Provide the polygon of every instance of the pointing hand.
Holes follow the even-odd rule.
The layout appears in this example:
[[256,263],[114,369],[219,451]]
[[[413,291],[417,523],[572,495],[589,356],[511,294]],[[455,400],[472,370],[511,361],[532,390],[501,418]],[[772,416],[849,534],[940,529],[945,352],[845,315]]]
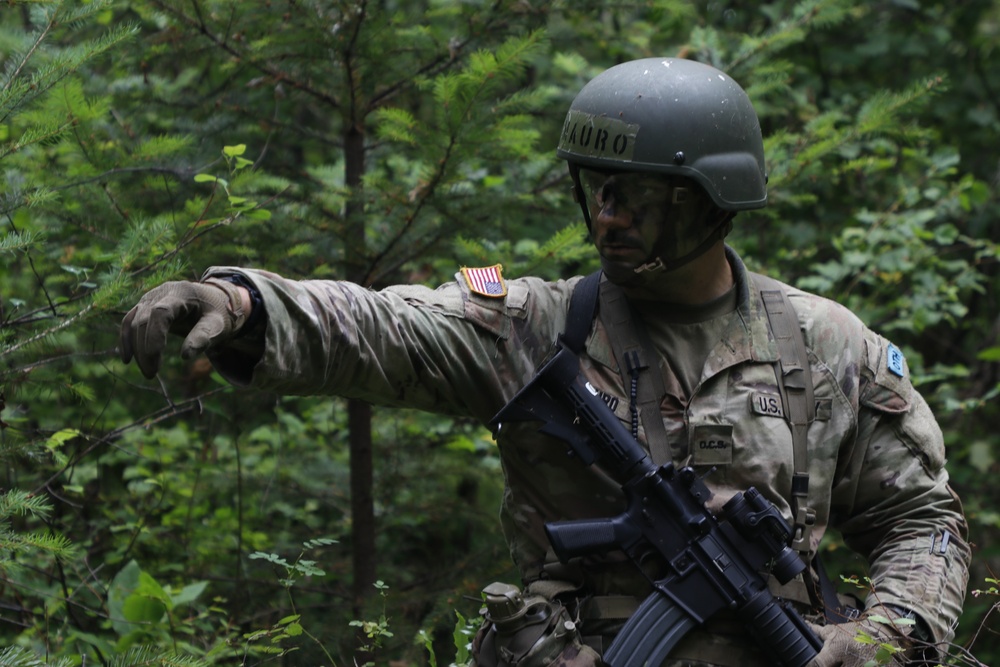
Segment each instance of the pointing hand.
[[250,299],[246,289],[226,281],[210,278],[201,283],[182,281],[165,283],[147,292],[125,317],[121,326],[121,342],[120,351],[123,362],[128,363],[133,357],[145,377],[150,378],[156,376],[169,333],[185,336],[181,349],[182,358],[189,359],[211,347],[231,338],[248,319]]

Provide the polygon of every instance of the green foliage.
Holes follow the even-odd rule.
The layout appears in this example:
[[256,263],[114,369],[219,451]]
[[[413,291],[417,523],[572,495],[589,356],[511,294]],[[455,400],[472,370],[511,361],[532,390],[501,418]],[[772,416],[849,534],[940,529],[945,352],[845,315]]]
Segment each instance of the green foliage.
[[[135,27],[125,24],[116,26],[95,38],[81,40],[57,50],[43,48],[60,26],[85,22],[101,15],[112,6],[111,0],[97,0],[87,3],[69,3],[53,0],[30,3],[29,29],[22,33],[4,33],[3,43],[11,57],[5,64],[5,71],[0,88],[0,122],[5,122],[17,112],[24,110],[67,77],[75,73],[86,63],[94,58],[117,49],[137,32]],[[31,131],[35,139],[19,144],[19,149],[37,143],[41,138],[52,139],[70,124],[47,124],[46,131],[36,127]]]
[[37,496],[16,488],[0,494],[0,574],[7,572],[14,568],[20,567],[20,561],[26,558],[35,559],[53,559],[66,560],[75,556],[77,552],[74,544],[63,535],[54,535],[36,531],[32,532],[23,529],[15,530],[12,524],[12,518],[27,516],[44,519],[52,513],[52,507],[48,499],[43,496]]
[[41,659],[33,652],[23,648],[12,646],[6,648],[0,649],[0,663],[6,667],[71,667],[74,663],[69,657],[52,661]]
[[598,265],[583,222],[560,229],[541,242],[531,238],[507,239],[496,241],[471,239],[460,237],[456,244],[462,263],[472,266],[488,264],[499,261],[509,275],[516,276],[528,275],[556,279],[568,273],[587,272],[598,269]]
[[169,638],[168,630],[175,619],[168,619],[178,608],[193,602],[201,595],[206,586],[206,582],[198,582],[185,586],[177,594],[171,594],[149,574],[141,569],[136,561],[132,560],[118,572],[109,585],[107,602],[112,628],[119,637],[119,646],[129,646],[141,640],[154,642]]
[[[383,647],[384,641],[393,637],[393,633],[389,629],[389,620],[386,615],[385,608],[388,587],[383,581],[377,580],[374,585],[382,602],[382,610],[377,620],[352,620],[349,625],[360,629],[366,640],[361,647],[364,652],[374,654]],[[364,665],[373,665],[377,663],[369,661]]]
[[[482,622],[479,618],[468,619],[456,610],[455,614],[457,618],[452,636],[455,649],[455,658],[450,665],[467,665],[471,658],[471,643]],[[437,667],[438,663],[433,638],[426,629],[420,629],[417,634],[415,642],[427,652],[429,667]]]
[[[1000,516],[996,510],[998,358],[995,138],[1000,131],[997,3],[871,3],[825,0],[754,3],[625,2],[367,3],[276,2],[266,10],[226,0],[12,2],[0,15],[0,309],[0,460],[6,468],[0,503],[0,585],[11,602],[0,637],[0,663],[16,665],[105,665],[348,664],[354,660],[356,629],[386,662],[463,664],[483,582],[515,578],[495,520],[502,472],[489,434],[477,423],[404,411],[375,410],[373,507],[379,578],[392,584],[392,596],[377,588],[375,607],[355,600],[347,408],[342,401],[235,392],[202,360],[166,359],[159,379],[146,381],[117,361],[117,323],[142,291],[169,278],[196,279],[207,265],[252,264],[297,278],[349,277],[369,285],[448,281],[459,266],[503,263],[506,276],[566,277],[597,268],[563,167],[552,155],[567,104],[585,81],[614,62],[642,56],[683,54],[727,69],[747,88],[762,119],[770,177],[768,209],[738,216],[733,242],[751,266],[843,302],[903,347],[917,383],[938,411],[949,444],[949,467],[973,526],[974,579],[994,586],[970,598],[958,641],[967,643],[992,630]],[[985,663],[1000,658],[979,640],[971,646]]]
[[[250,554],[249,559],[262,559],[285,568],[285,576],[278,581],[285,587],[290,589],[299,577],[325,576],[325,572],[316,566],[316,561],[302,559],[302,553],[291,563],[276,554],[262,552],[258,551]],[[336,544],[336,540],[325,538],[319,538],[307,541],[303,545],[305,550]]]

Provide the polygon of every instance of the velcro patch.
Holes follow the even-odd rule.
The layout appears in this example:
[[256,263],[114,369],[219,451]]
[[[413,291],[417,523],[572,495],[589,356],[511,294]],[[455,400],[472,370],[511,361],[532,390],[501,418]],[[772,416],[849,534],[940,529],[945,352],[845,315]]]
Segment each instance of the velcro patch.
[[461,272],[469,288],[473,293],[492,298],[504,298],[507,294],[507,287],[502,276],[502,265],[498,264],[489,267],[473,268],[462,267]]
[[558,146],[560,150],[580,155],[630,162],[633,158],[636,142],[640,126],[603,114],[599,115],[591,114],[578,110],[570,110],[567,114]]
[[899,377],[905,377],[904,357],[900,349],[890,342],[887,347],[887,357],[886,361],[888,370]]
[[871,380],[863,383],[859,399],[862,404],[880,411],[894,414],[903,413],[910,409],[913,389],[908,377],[907,364],[901,352],[889,341],[869,330],[865,335],[865,350],[863,378],[870,372]]
[[750,399],[750,408],[752,413],[757,415],[784,418],[783,406],[780,395],[763,392],[752,392]]
[[694,425],[691,431],[690,451],[693,463],[697,465],[727,465],[732,463],[733,457],[733,426],[728,424],[702,424]]

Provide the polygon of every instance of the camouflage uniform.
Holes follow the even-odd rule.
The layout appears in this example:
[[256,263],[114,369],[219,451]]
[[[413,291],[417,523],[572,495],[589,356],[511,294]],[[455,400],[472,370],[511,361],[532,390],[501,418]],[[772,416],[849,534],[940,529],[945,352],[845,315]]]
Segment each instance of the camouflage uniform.
[[[222,374],[235,383],[287,394],[335,394],[383,405],[405,406],[489,421],[554,351],[554,343],[564,328],[570,295],[579,278],[550,283],[532,277],[509,280],[501,297],[472,293],[461,274],[442,287],[396,286],[377,292],[342,281],[292,281],[261,271],[216,266],[205,275],[242,274],[261,292],[267,316],[265,352],[253,371],[234,347],[217,349],[211,357]],[[942,435],[924,399],[913,389],[898,351],[837,303],[784,286],[806,337],[818,410],[809,430],[810,505],[818,514],[811,544],[815,550],[827,525],[838,528],[849,545],[868,560],[878,601],[915,610],[937,642],[950,640],[962,605],[968,574],[967,529],[959,501],[948,486]],[[717,467],[707,479],[717,509],[735,493],[754,485],[791,520],[792,443],[789,426],[779,411],[765,409],[778,395],[773,365],[778,357],[760,298],[738,256],[728,251],[737,285],[737,308],[728,321],[682,414],[672,416],[666,430],[679,436],[670,446],[675,463],[688,462],[700,472]],[[505,424],[496,435],[507,483],[500,518],[513,557],[525,581],[565,579],[599,595],[646,596],[650,586],[634,567],[616,555],[589,559],[584,568],[559,567],[542,530],[547,521],[610,516],[625,508],[619,487],[600,472],[566,456],[566,445],[538,434],[533,424]],[[630,424],[629,403],[606,330],[597,317],[588,338],[580,369],[624,421]],[[709,643],[724,644],[733,664],[769,664],[725,619],[688,638],[683,654],[708,662],[677,660],[671,664],[705,664],[719,660],[698,648]],[[953,537],[944,555],[931,550],[945,530]]]

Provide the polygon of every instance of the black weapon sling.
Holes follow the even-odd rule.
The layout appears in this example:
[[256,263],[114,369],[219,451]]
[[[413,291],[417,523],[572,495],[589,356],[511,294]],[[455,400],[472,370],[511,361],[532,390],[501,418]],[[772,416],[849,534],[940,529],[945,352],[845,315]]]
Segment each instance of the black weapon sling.
[[[561,340],[577,355],[581,353],[595,318],[599,316],[610,332],[615,355],[618,360],[624,386],[629,388],[631,410],[640,416],[652,460],[658,465],[670,461],[670,452],[659,406],[664,392],[663,380],[659,372],[643,372],[659,368],[653,348],[644,327],[638,326],[621,289],[609,281],[602,280],[602,271],[587,275],[575,286]],[[798,318],[780,282],[753,272],[750,279],[761,296],[772,335],[778,347],[779,359],[773,366],[777,385],[793,440],[793,476],[791,506],[793,517],[793,537],[791,545],[806,561],[810,560],[810,533],[816,514],[808,505],[808,427],[815,417],[815,401],[809,360]],[[805,587],[813,607],[824,611],[829,622],[843,622],[855,616],[851,610],[842,605],[819,557],[817,553],[811,558],[813,578],[805,574]],[[633,417],[633,437],[637,438],[636,421]],[[649,382],[638,382],[643,374]]]

